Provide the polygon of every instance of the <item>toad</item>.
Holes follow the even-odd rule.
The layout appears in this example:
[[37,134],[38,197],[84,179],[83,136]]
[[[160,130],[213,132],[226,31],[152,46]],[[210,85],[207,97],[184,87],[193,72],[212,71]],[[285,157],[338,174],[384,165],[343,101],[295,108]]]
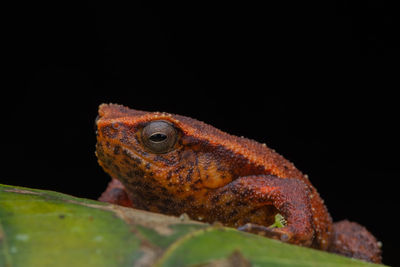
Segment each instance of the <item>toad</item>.
[[[96,154],[100,165],[113,178],[106,190],[101,196],[99,200],[130,207],[177,216],[184,213],[197,220],[210,223],[218,221],[227,226],[277,239],[289,243],[333,252],[374,262],[381,262],[381,253],[379,243],[371,233],[357,223],[346,221],[334,223],[323,201],[308,177],[282,156],[264,144],[242,137],[233,136],[197,120],[183,116],[165,113],[134,110],[117,104],[102,104],[99,108],[99,115],[96,120],[97,132]],[[282,216],[282,227],[272,227],[277,215]]]

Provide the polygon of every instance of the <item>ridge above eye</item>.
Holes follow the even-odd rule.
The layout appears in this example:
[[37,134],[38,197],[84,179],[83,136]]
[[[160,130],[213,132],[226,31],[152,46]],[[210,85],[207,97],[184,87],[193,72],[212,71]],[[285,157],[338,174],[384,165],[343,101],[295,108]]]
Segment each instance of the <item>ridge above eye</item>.
[[142,130],[142,141],[145,147],[149,150],[154,153],[158,153],[159,154],[169,152],[174,146],[176,142],[177,138],[177,132],[175,128],[171,123],[164,121],[152,121],[147,124]]

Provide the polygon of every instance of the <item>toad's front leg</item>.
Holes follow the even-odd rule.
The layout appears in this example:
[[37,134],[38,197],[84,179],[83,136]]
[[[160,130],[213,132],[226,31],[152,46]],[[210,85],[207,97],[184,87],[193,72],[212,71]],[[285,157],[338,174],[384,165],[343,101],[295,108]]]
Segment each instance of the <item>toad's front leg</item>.
[[[219,220],[233,226],[240,226],[238,229],[265,235],[271,238],[278,239],[290,243],[305,246],[311,246],[315,235],[312,220],[311,204],[309,198],[310,193],[306,184],[299,180],[280,178],[276,176],[268,175],[258,175],[239,178],[222,188],[216,190],[211,198],[214,207],[213,212],[214,216]],[[286,220],[285,226],[281,228],[277,228],[267,227],[273,223],[273,219],[277,213],[281,214]]]
[[134,207],[132,202],[129,198],[125,188],[121,182],[116,179],[112,179],[109,183],[106,189],[99,198],[98,200],[103,202],[107,202],[110,203],[127,207]]

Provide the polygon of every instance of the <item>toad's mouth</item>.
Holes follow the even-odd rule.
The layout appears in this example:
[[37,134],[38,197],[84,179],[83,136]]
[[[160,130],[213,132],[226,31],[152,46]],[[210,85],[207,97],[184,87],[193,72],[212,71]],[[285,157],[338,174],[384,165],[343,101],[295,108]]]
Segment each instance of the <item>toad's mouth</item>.
[[131,148],[129,148],[125,145],[124,144],[120,144],[120,145],[122,149],[122,153],[128,157],[129,159],[134,161],[134,162],[139,164],[148,163],[152,166],[156,166],[157,163],[153,160],[147,157],[146,157],[137,151]]
[[143,170],[148,170],[157,171],[166,170],[164,169],[168,167],[158,160],[154,159],[147,154],[146,152],[138,151],[137,150],[132,148],[132,147],[125,144],[119,143],[118,146],[120,147],[121,151],[121,156],[125,158],[127,161],[131,162],[132,167],[134,167],[139,168]]

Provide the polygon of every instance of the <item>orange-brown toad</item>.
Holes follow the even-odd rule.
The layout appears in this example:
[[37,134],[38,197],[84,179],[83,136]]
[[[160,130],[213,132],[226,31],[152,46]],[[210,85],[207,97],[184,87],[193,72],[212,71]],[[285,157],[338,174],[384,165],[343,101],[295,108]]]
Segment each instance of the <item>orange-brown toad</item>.
[[[109,202],[172,215],[188,214],[191,218],[207,222],[219,221],[227,226],[236,227],[242,230],[258,233],[290,243],[325,250],[331,250],[335,252],[376,262],[380,262],[380,250],[374,237],[364,228],[357,228],[363,237],[355,242],[360,233],[341,235],[335,232],[335,226],[322,200],[306,175],[302,174],[293,164],[265,145],[252,140],[227,134],[209,125],[187,117],[164,113],[133,110],[123,106],[114,104],[102,104],[99,108],[99,115],[96,121],[97,129],[97,147],[96,152],[100,165],[113,179],[100,199]],[[285,225],[280,228],[269,227],[278,213],[284,217]],[[337,231],[347,232],[342,230],[351,227],[341,224]],[[365,241],[371,246],[368,250],[360,249],[365,247]],[[350,240],[352,248],[348,247]]]

